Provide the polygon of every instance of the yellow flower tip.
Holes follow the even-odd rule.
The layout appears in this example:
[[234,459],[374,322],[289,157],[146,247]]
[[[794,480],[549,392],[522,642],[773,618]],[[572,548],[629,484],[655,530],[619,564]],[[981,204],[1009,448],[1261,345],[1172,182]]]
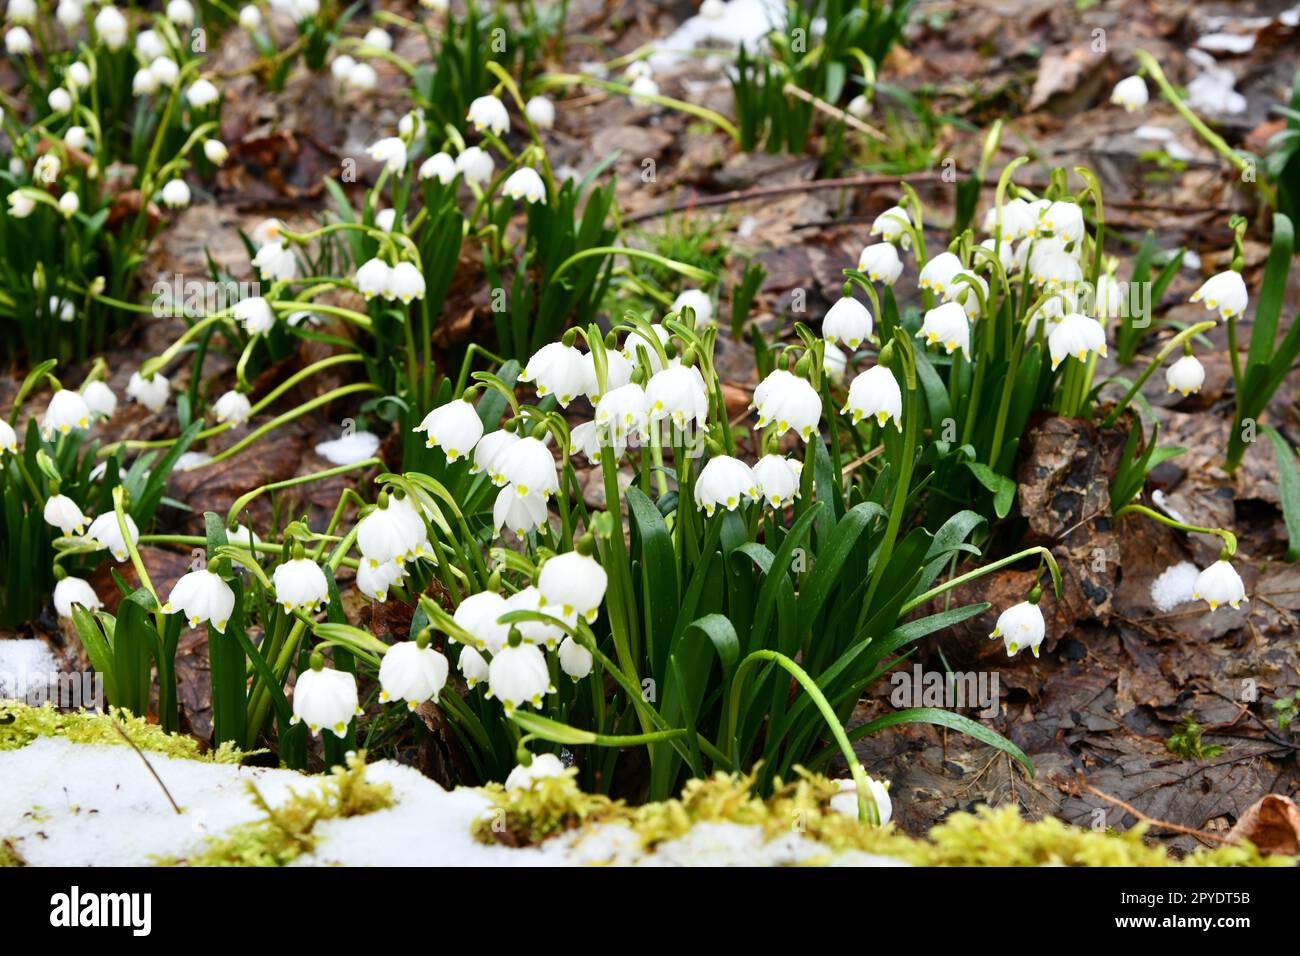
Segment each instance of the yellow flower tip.
[[516,488],[518,496],[523,497],[528,494],[528,486],[525,484],[517,484]]
[[173,610],[169,600],[168,602],[163,605],[162,608],[163,613],[172,613]]
[[997,638],[1000,634],[1000,628],[995,627],[990,634],[990,638]]
[[380,703],[386,703],[391,700],[391,697],[387,690],[382,690],[379,696]]

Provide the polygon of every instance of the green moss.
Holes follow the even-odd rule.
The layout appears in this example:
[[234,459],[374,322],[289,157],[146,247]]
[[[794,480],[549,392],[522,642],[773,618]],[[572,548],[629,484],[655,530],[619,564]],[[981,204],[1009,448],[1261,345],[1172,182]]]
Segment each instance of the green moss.
[[20,749],[40,737],[63,737],[75,743],[128,745],[123,733],[141,750],[161,753],[167,756],[230,764],[238,764],[245,755],[230,743],[223,744],[214,751],[203,752],[198,741],[186,735],[169,733],[139,717],[121,709],[111,708],[108,714],[89,713],[85,711],[61,712],[47,702],[38,708],[14,701],[0,702],[0,751]]
[[253,800],[263,815],[262,819],[234,827],[219,836],[209,838],[197,854],[184,858],[164,858],[155,861],[160,865],[211,866],[283,866],[315,848],[319,839],[314,832],[316,825],[323,820],[360,816],[392,806],[394,802],[389,784],[373,784],[366,781],[364,752],[349,756],[347,767],[336,767],[321,782],[316,792],[294,793],[278,806],[272,807],[250,781],[248,785]]
[[0,868],[9,867],[22,867],[27,865],[26,861],[16,849],[11,841],[7,839],[0,839]]
[[504,791],[499,785],[484,789],[498,809],[473,824],[473,834],[480,842],[530,846],[565,831],[603,823],[621,823],[637,833],[645,849],[682,836],[698,822],[728,822],[761,826],[769,839],[794,832],[826,846],[828,852],[855,851],[892,857],[920,866],[1294,866],[1295,857],[1264,857],[1250,844],[1197,851],[1180,861],[1144,841],[1144,825],[1121,834],[1096,832],[1075,827],[1053,818],[1032,822],[1024,820],[1015,806],[981,807],[974,813],[954,813],[921,840],[901,834],[893,826],[870,827],[830,808],[830,801],[840,790],[839,782],[800,770],[798,779],[789,783],[777,782],[771,796],[763,800],[752,793],[753,778],[723,774],[688,782],[679,798],[632,808],[621,802],[580,792],[572,772],[540,781],[530,790]]

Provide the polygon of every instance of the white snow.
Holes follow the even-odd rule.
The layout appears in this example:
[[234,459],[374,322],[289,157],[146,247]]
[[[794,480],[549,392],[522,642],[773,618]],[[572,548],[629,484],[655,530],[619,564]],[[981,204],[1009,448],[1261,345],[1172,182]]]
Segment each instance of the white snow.
[[[184,856],[200,848],[205,838],[260,817],[245,787],[251,779],[271,806],[281,803],[290,793],[318,789],[322,779],[287,770],[235,767],[145,753],[149,763],[183,812],[179,816],[139,755],[127,746],[73,744],[61,738],[41,738],[26,747],[0,754],[0,833],[32,866],[148,866],[155,857]],[[857,853],[831,855],[825,847],[794,832],[766,842],[759,827],[725,823],[699,824],[684,837],[661,844],[654,853],[643,851],[635,834],[622,825],[608,825],[555,838],[538,847],[518,849],[480,844],[471,837],[470,825],[478,815],[493,811],[486,795],[468,787],[447,791],[409,767],[383,760],[367,767],[367,780],[391,784],[396,805],[364,816],[323,821],[314,832],[322,839],[313,852],[296,860],[295,865],[418,866],[695,865],[781,865],[821,859],[841,865],[900,865],[900,861]]]
[[1235,76],[1231,70],[1218,66],[1212,55],[1194,48],[1188,51],[1188,59],[1199,67],[1202,72],[1187,84],[1187,104],[1195,111],[1221,115],[1243,113],[1247,107],[1246,98],[1235,90]]
[[1190,562],[1185,561],[1167,568],[1153,582],[1150,589],[1151,598],[1157,609],[1162,612],[1167,612],[1184,603],[1192,601],[1194,585],[1199,572],[1196,566]]
[[57,675],[59,671],[58,663],[46,642],[38,639],[0,639],[0,699],[26,699],[30,688],[34,685],[45,687],[52,676]]
[[669,68],[690,57],[693,50],[711,45],[736,49],[742,42],[751,53],[759,41],[777,25],[784,23],[785,13],[783,0],[728,0],[721,18],[711,19],[696,15],[685,20],[674,33],[653,43],[654,52],[648,59],[650,66],[657,71]]

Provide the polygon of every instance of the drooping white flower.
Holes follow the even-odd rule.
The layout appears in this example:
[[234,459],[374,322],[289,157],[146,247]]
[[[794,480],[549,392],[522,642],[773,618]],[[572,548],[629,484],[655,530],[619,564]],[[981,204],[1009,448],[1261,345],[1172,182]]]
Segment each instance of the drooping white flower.
[[580,644],[571,636],[566,635],[558,647],[557,656],[560,666],[564,673],[575,681],[585,678],[591,673],[594,661],[592,652]]
[[81,61],[75,61],[67,67],[65,79],[70,90],[83,89],[90,85],[92,78],[89,67]]
[[508,113],[505,104],[495,95],[484,95],[473,100],[468,109],[467,118],[479,133],[488,130],[499,136],[509,131],[510,125]]
[[1002,638],[1009,657],[1026,647],[1030,648],[1034,656],[1038,658],[1039,648],[1045,636],[1045,621],[1041,610],[1037,604],[1025,601],[1004,610],[1000,615],[989,638]]
[[297,261],[292,251],[281,242],[271,242],[261,246],[252,260],[252,264],[258,271],[262,279],[270,281],[288,280],[294,278],[297,273]]
[[374,47],[381,50],[390,51],[393,45],[392,37],[386,31],[381,28],[376,26],[371,28],[364,36],[362,41],[364,45]]
[[1190,301],[1195,304],[1204,300],[1206,309],[1212,311],[1217,310],[1224,320],[1241,316],[1247,307],[1249,295],[1244,280],[1239,272],[1228,270],[1214,275],[1203,283],[1191,297]]
[[553,102],[548,98],[539,95],[529,99],[525,105],[525,114],[536,129],[551,129],[555,123],[556,111]]
[[132,91],[134,96],[143,96],[155,93],[159,87],[158,79],[149,68],[141,68],[134,73],[132,84]]
[[[1029,236],[1037,224],[1037,214],[1030,209],[1030,204],[1019,197],[1007,200],[1001,207],[1001,246],[1016,242]],[[983,222],[983,228],[986,233],[996,234],[998,226],[998,206],[987,209]]]
[[851,99],[847,107],[847,112],[854,117],[860,120],[865,120],[871,115],[871,103],[864,94],[859,94]]
[[505,645],[510,628],[508,624],[500,623],[498,619],[509,610],[504,597],[495,591],[485,591],[469,595],[461,601],[453,615],[454,622],[472,637],[477,646],[494,655]]
[[75,0],[60,0],[55,11],[55,16],[64,29],[70,33],[79,26],[83,19],[83,11],[80,3]]
[[[693,366],[676,365],[658,371],[651,376],[645,390],[647,410],[647,420],[653,423],[668,417],[678,429],[684,429],[692,422],[703,424],[707,421],[708,405],[707,389],[699,369]],[[633,405],[624,410],[624,419],[619,424],[628,427],[627,416],[633,409]],[[635,393],[627,390],[626,395],[635,403]],[[598,413],[597,424],[606,424]]]
[[394,561],[372,567],[368,561],[361,561],[358,566],[356,574],[356,585],[363,595],[380,603],[386,602],[389,588],[401,580],[404,575],[403,568]]
[[514,486],[515,492],[520,498],[536,493],[546,499],[559,490],[558,472],[550,449],[539,439],[529,436],[509,446],[502,457],[502,473],[508,483]]
[[[830,810],[858,820],[859,814],[856,782],[851,778],[840,780],[841,791],[830,799]],[[878,825],[883,826],[892,819],[892,801],[889,795],[887,784],[868,776],[865,781],[875,807]]]
[[[126,542],[122,536],[116,513],[111,510],[95,518],[86,530],[85,537],[108,550],[119,563],[126,560],[129,554]],[[124,514],[124,521],[130,541],[133,545],[138,542],[139,532],[135,522],[129,514]]]
[[431,647],[419,647],[416,641],[406,641],[390,647],[383,657],[378,675],[381,688],[380,701],[405,700],[409,710],[413,710],[420,704],[437,697],[445,685],[449,674],[449,663],[444,655]]
[[17,453],[17,434],[5,419],[0,418],[0,452]]
[[297,609],[312,613],[328,601],[328,585],[325,575],[320,566],[306,557],[290,559],[275,568],[271,578],[277,602],[287,611]]
[[84,150],[88,144],[88,134],[84,126],[71,126],[64,134],[64,143],[69,149],[76,150]]
[[468,183],[473,184],[481,184],[487,182],[492,177],[495,167],[495,163],[490,153],[477,146],[470,146],[457,155],[455,165]]
[[278,243],[282,242],[281,234],[284,229],[284,224],[277,218],[268,218],[259,222],[249,233],[249,237],[255,246],[259,248],[270,243]]
[[356,543],[363,560],[359,563],[372,569],[391,562],[403,563],[410,558],[412,549],[423,537],[425,530],[422,520],[415,515],[411,507],[404,507],[398,502],[406,499],[391,498],[386,494],[381,494],[379,504],[359,521],[356,528]]
[[235,593],[221,576],[206,569],[189,571],[177,581],[161,611],[167,614],[183,612],[191,629],[209,621],[217,632],[223,634],[235,604]]
[[1104,329],[1096,319],[1077,313],[1071,313],[1064,316],[1048,337],[1048,343],[1053,370],[1060,364],[1066,356],[1073,356],[1081,362],[1086,361],[1088,353],[1096,353],[1103,357],[1107,355]]
[[1082,208],[1076,203],[1065,201],[1055,201],[1040,213],[1038,228],[1039,235],[1050,234],[1068,244],[1079,242],[1083,237],[1085,222]]
[[[354,61],[346,75],[346,82],[349,88],[365,93],[373,91],[376,87],[378,78],[376,70],[368,63]],[[339,61],[345,58],[339,56]]]
[[959,349],[969,358],[970,323],[964,307],[956,302],[947,302],[927,311],[917,337],[923,338],[927,345],[942,344],[948,355]]
[[[873,330],[873,316],[866,306],[851,296],[846,296],[841,298],[830,307],[823,321],[822,332],[823,336],[828,342],[841,343],[855,350],[870,338]],[[893,245],[883,244],[886,248],[893,249]]]
[[564,612],[556,606],[546,604],[538,587],[527,586],[506,599],[506,611],[529,611],[545,615],[548,620],[526,620],[515,622],[512,626],[517,628],[524,642],[544,646],[549,649],[555,649],[565,632],[561,626],[547,622],[553,620],[573,628],[577,617],[576,611]]
[[468,457],[483,434],[483,424],[475,407],[464,399],[456,399],[430,411],[413,431],[426,433],[426,448],[442,447],[449,463]]
[[502,468],[502,460],[507,449],[519,441],[519,435],[501,428],[484,434],[475,447],[474,455],[469,474],[486,473],[495,486],[500,487],[505,485],[506,481]]
[[531,764],[526,766],[522,764],[516,766],[508,776],[505,782],[505,790],[530,789],[539,780],[560,776],[566,770],[560,758],[552,754],[541,754],[533,756]]
[[829,342],[823,342],[823,358],[822,367],[823,371],[829,378],[831,382],[838,385],[842,383],[847,370],[848,356],[836,344]]
[[634,100],[658,96],[660,92],[659,84],[650,76],[638,76],[629,84],[630,97]]
[[422,110],[414,110],[403,115],[399,121],[398,128],[402,137],[414,143],[423,140],[427,134],[427,128]]
[[532,204],[542,201],[546,198],[546,187],[540,175],[533,169],[529,167],[519,168],[507,178],[502,187],[504,194],[517,201],[522,199],[528,203]]
[[1140,75],[1131,75],[1121,80],[1115,85],[1110,98],[1110,103],[1124,107],[1126,111],[1131,113],[1142,109],[1149,103],[1149,92],[1145,81]]
[[112,417],[116,410],[117,404],[117,397],[110,387],[103,381],[95,380],[84,385],[81,392],[82,397],[93,416],[107,419]]
[[762,457],[753,467],[753,475],[761,490],[763,501],[774,508],[784,508],[800,496],[799,481],[803,463],[794,458],[789,458],[776,454],[769,454]]
[[166,16],[172,22],[181,26],[190,26],[195,21],[195,11],[189,0],[169,0],[166,6]]
[[575,550],[552,557],[543,564],[538,579],[538,587],[541,597],[541,606],[559,606],[565,618],[578,613],[590,623],[595,621],[607,587],[608,579],[604,568],[592,557]]
[[17,24],[32,24],[35,20],[38,9],[35,0],[11,0],[7,5],[6,12],[10,21]]
[[54,113],[61,114],[67,113],[71,110],[73,103],[72,96],[68,90],[61,88],[55,88],[48,94],[47,101],[50,108]]
[[[80,207],[80,198],[75,192],[67,191],[58,199],[58,207],[65,217],[70,217],[76,213]],[[65,303],[69,309],[74,308],[71,302]],[[71,321],[70,317],[64,321]]]
[[262,16],[258,7],[252,4],[248,4],[240,8],[238,17],[238,21],[241,28],[250,32],[255,30],[262,24]]
[[463,647],[459,655],[457,665],[465,680],[468,688],[473,689],[477,684],[488,680],[489,672],[488,663],[477,649],[470,647]]
[[960,258],[950,252],[943,252],[928,260],[919,275],[919,287],[923,290],[929,289],[945,299],[951,299],[955,288],[954,283],[957,276],[966,272]]
[[85,579],[69,576],[58,581],[54,586],[53,601],[58,617],[71,618],[73,605],[77,604],[92,612],[102,609],[103,605],[93,588]]
[[22,56],[32,53],[34,44],[30,33],[23,26],[14,26],[5,35],[5,46],[8,53],[15,56]]
[[645,389],[634,381],[604,394],[596,405],[594,422],[598,438],[614,446],[617,454],[621,454],[620,444],[625,447],[630,437],[644,435],[649,421],[649,400]]
[[155,29],[143,29],[136,34],[135,49],[142,61],[150,63],[156,58],[165,54],[168,48],[166,43]]
[[672,333],[663,325],[656,323],[651,325],[649,334],[639,328],[629,333],[624,343],[623,354],[631,362],[643,364],[651,374],[673,365],[680,364],[680,358],[673,358],[665,362],[654,342],[666,347],[672,337]]
[[186,97],[191,106],[201,109],[216,103],[220,96],[220,91],[212,82],[204,78],[200,78],[190,85],[186,92]]
[[755,388],[751,405],[758,413],[757,430],[771,426],[775,428],[775,434],[779,436],[792,429],[806,442],[810,439],[820,423],[822,408],[821,397],[808,381],[784,369],[775,369]]
[[1237,610],[1243,600],[1247,600],[1243,581],[1229,561],[1222,558],[1198,574],[1193,587],[1193,600],[1206,600],[1212,612],[1222,605],[1228,605]]
[[1205,379],[1205,369],[1194,355],[1184,355],[1166,369],[1166,379],[1169,392],[1177,391],[1186,396],[1200,391]]
[[905,249],[910,247],[911,240],[909,230],[912,224],[908,213],[901,206],[894,206],[881,213],[873,222],[870,232],[871,236],[879,236],[886,242],[899,244]]
[[322,729],[328,729],[338,737],[343,738],[353,717],[360,713],[356,680],[351,673],[334,669],[307,669],[299,675],[293,690],[291,724],[305,723],[313,734],[319,734]]
[[670,311],[675,313],[686,307],[691,308],[695,316],[695,327],[702,329],[715,325],[714,305],[708,294],[699,289],[688,289],[680,293],[674,300],[670,307]]
[[160,56],[150,64],[149,70],[157,80],[160,87],[170,87],[179,78],[179,67],[174,60],[166,56]]
[[518,707],[528,703],[540,708],[544,695],[556,692],[551,683],[545,658],[541,650],[535,645],[527,643],[515,645],[506,644],[492,659],[488,667],[489,694],[500,700],[508,714]]
[[377,141],[367,149],[368,155],[377,162],[383,163],[388,171],[394,173],[399,173],[404,170],[407,162],[407,152],[406,143],[399,137],[386,137]]
[[[570,430],[570,446],[569,451],[570,457],[581,453],[593,464],[601,464],[601,430],[593,420],[579,424]],[[615,453],[621,456],[621,449]]]
[[[636,365],[621,351],[607,349],[605,353],[606,361],[606,373],[605,392],[622,387],[630,383]],[[602,396],[596,372],[593,354],[589,352],[582,354],[586,370],[587,394],[593,404],[598,403]]]
[[860,254],[858,262],[858,270],[867,275],[872,282],[879,281],[892,286],[903,272],[903,264],[896,247],[892,242],[880,242],[865,246]]
[[270,305],[264,297],[254,296],[239,300],[232,308],[232,317],[241,324],[247,333],[251,335],[268,332],[274,325],[275,319],[274,313]]
[[719,505],[729,511],[735,510],[746,498],[753,500],[761,497],[761,491],[751,468],[742,461],[731,456],[719,455],[710,459],[701,471],[696,481],[694,493],[695,503],[710,517]]
[[588,363],[578,348],[558,342],[551,342],[539,349],[529,360],[524,370],[519,376],[519,381],[534,384],[538,396],[554,395],[560,406],[567,408],[573,399],[587,391],[589,383]]
[[94,30],[110,50],[117,50],[126,44],[128,32],[128,23],[122,13],[115,6],[107,5],[102,8],[94,19]]
[[1114,276],[1109,274],[1102,274],[1098,278],[1094,292],[1094,314],[1098,317],[1120,318],[1123,314],[1124,304],[1124,290]]
[[74,390],[60,389],[52,396],[42,421],[42,430],[47,436],[53,433],[66,434],[74,429],[85,429],[89,427],[91,416],[90,409],[82,396]]
[[901,432],[902,394],[897,381],[889,368],[878,365],[860,372],[850,384],[848,397],[843,413],[849,414],[854,425],[864,418],[873,417],[882,428],[890,418]]
[[424,276],[417,265],[404,259],[392,268],[389,278],[389,292],[404,304],[424,298],[426,290]]
[[35,210],[36,202],[29,194],[16,190],[8,194],[7,200],[9,208],[9,214],[12,218],[19,219],[27,218]]
[[447,152],[438,152],[424,160],[418,170],[418,179],[425,180],[436,177],[443,186],[450,183],[457,173],[456,163]]
[[64,535],[80,534],[90,521],[81,511],[78,505],[69,497],[60,493],[52,495],[47,499],[43,511],[44,520],[49,524],[60,529]]
[[377,296],[387,299],[392,298],[392,269],[382,259],[372,258],[364,263],[358,268],[355,281],[358,289],[366,301]]
[[1065,249],[1063,241],[1057,237],[1036,239],[1028,264],[1031,280],[1036,284],[1049,290],[1076,285],[1082,281],[1083,277],[1082,267],[1075,255]]
[[191,202],[191,191],[187,184],[181,178],[174,178],[164,185],[161,192],[161,198],[164,204],[171,208],[183,208]]

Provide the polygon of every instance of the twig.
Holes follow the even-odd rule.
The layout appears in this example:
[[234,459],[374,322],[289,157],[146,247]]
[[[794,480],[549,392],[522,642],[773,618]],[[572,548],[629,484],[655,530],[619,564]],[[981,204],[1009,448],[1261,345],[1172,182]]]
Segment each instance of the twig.
[[786,94],[795,96],[809,103],[816,109],[836,119],[881,142],[888,142],[888,137],[882,132],[843,110],[815,96],[792,83],[787,82],[783,90]]
[[162,790],[177,815],[183,815],[183,813],[150,762],[139,747],[135,743],[121,726],[115,718],[111,724],[134,751],[138,755]]
[[1201,840],[1227,844],[1232,841],[1208,832],[1161,820],[1151,817],[1124,801],[1107,794],[1087,783],[1082,772],[1077,774],[1077,788],[1120,807],[1141,821],[1149,825],[1191,836]]

